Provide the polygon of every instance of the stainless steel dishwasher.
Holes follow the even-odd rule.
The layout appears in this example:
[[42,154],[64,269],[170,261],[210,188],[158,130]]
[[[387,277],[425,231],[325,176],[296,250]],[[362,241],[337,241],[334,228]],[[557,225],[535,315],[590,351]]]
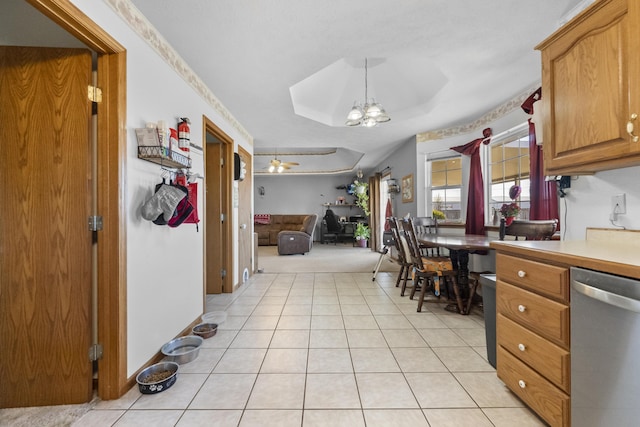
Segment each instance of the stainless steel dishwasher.
[[632,279],[579,268],[571,268],[571,413],[572,425],[578,427],[613,426],[620,427],[640,425],[640,281]]

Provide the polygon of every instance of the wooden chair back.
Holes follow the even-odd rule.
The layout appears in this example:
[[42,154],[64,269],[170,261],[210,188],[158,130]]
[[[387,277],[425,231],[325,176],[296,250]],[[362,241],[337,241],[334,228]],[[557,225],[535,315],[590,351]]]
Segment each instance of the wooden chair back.
[[[437,234],[438,230],[438,225],[436,219],[432,217],[414,217],[412,219],[414,231],[418,234]],[[436,246],[432,246],[425,244],[419,244],[423,256],[433,257],[432,256],[440,257],[440,248]]]
[[399,226],[398,223],[398,219],[394,217],[390,217],[388,220],[390,226],[393,239],[400,263],[403,264],[410,262],[406,256],[405,249],[402,245]]
[[508,227],[503,217],[500,226],[500,240],[504,240],[505,236],[515,236],[516,241],[520,236],[526,240],[550,240],[557,228],[558,221],[556,219],[548,220],[514,220]]
[[418,241],[413,223],[413,220],[411,218],[400,221],[401,223],[405,238],[407,242],[410,257],[412,263],[420,270],[424,269],[422,257],[422,254],[420,250],[420,245]]

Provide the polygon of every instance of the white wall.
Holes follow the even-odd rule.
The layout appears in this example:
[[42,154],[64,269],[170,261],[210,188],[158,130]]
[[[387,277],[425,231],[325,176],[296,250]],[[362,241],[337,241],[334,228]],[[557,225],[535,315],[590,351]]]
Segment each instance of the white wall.
[[[201,146],[203,130],[202,115],[207,116],[235,141],[249,152],[253,152],[250,142],[180,76],[142,39],[131,29],[107,3],[93,0],[73,0],[75,5],[124,46],[127,51],[127,161],[125,173],[125,193],[127,237],[127,372],[129,376],[146,363],[159,351],[162,345],[176,336],[203,312],[203,246],[204,226],[202,222],[198,233],[194,224],[186,224],[174,229],[164,226],[158,226],[141,218],[140,209],[143,202],[153,194],[153,187],[162,179],[160,166],[137,158],[137,144],[134,129],[150,121],[164,120],[172,127],[176,126],[178,117],[189,117],[192,123],[191,132],[192,142]],[[192,150],[192,171],[204,175],[202,154]],[[199,211],[203,212],[203,191],[199,195]],[[238,256],[236,248],[233,258],[236,265]],[[198,180],[201,190],[204,181]]]
[[396,180],[396,183],[401,187],[403,177],[413,173],[414,189],[414,198],[413,202],[402,202],[402,197],[401,193],[392,194],[391,202],[393,215],[397,217],[402,217],[409,213],[412,216],[417,216],[419,211],[418,206],[422,196],[420,192],[424,192],[423,176],[416,167],[419,162],[416,156],[416,148],[415,139],[411,138],[396,150],[382,162],[378,166],[375,170],[380,171],[388,167],[390,171],[390,177]]
[[611,224],[610,220],[611,206],[611,199],[613,195],[624,193],[626,197],[626,214],[618,216],[616,223],[629,229],[640,229],[640,188],[638,184],[638,177],[640,173],[640,166],[600,172],[593,175],[572,177],[571,188],[567,190],[567,196],[560,200],[561,220],[566,226],[562,234],[564,240],[576,240],[585,239],[586,227],[609,228],[618,228]]

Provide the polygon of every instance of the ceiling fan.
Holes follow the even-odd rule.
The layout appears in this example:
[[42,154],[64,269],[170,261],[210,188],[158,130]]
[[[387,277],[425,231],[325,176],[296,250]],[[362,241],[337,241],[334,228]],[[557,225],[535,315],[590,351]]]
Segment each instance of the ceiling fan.
[[268,169],[270,173],[276,172],[281,173],[284,169],[289,169],[293,166],[297,166],[300,164],[296,162],[283,162],[277,159],[277,157],[270,161],[270,165]]

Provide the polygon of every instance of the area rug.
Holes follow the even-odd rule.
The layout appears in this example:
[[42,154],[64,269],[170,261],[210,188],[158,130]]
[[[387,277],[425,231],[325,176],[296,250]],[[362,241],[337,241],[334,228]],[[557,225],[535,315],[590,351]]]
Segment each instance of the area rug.
[[41,426],[54,427],[65,427],[70,426],[92,408],[98,400],[94,399],[94,401],[84,404],[35,407],[0,409],[0,426],[23,427]]

